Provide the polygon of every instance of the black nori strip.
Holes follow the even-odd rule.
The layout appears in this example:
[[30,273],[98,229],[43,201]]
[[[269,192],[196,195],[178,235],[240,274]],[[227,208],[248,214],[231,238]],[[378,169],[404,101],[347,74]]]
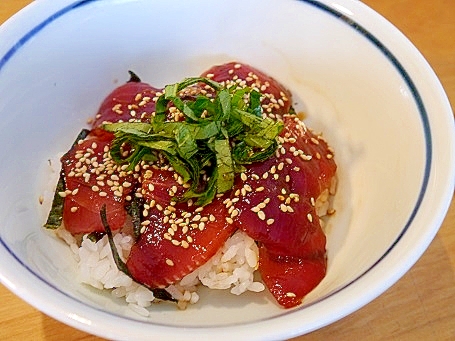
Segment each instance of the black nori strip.
[[44,225],[45,228],[54,230],[59,228],[61,226],[63,218],[64,198],[60,196],[59,192],[64,192],[66,189],[66,185],[64,177],[64,173],[61,169],[59,178],[54,195],[52,206],[50,211],[46,222]]
[[[63,216],[64,202],[64,198],[59,195],[59,192],[64,192],[66,189],[66,184],[63,170],[61,168],[59,178],[54,195],[53,202],[46,222],[44,225],[45,228],[54,230],[60,227],[62,223]],[[87,129],[83,129],[78,135],[76,139],[72,145],[72,149],[80,140],[82,140],[86,138],[90,131]]]
[[142,227],[141,222],[141,213],[143,204],[141,199],[134,196],[130,203],[126,206],[127,213],[131,216],[132,220],[133,228],[133,233],[136,240],[138,239],[141,233],[141,231],[140,233]]
[[87,235],[87,238],[93,242],[95,243],[102,239],[104,237],[105,233],[101,232],[96,232],[96,231]]
[[[123,272],[128,276],[134,279],[131,275],[127,267],[125,262],[121,259],[117,249],[114,242],[113,235],[107,220],[106,209],[106,204],[101,209],[100,214],[103,226],[105,229],[113,256],[118,269]],[[157,299],[176,302],[176,301],[165,289],[155,288],[153,289],[149,288]]]
[[123,272],[130,277],[131,277],[131,275],[126,265],[122,260],[115,245],[111,228],[110,227],[107,220],[106,209],[106,205],[104,204],[101,209],[100,214],[102,223],[108,237],[109,242],[113,257],[118,269]]
[[130,71],[132,70],[128,71],[130,75],[130,79],[129,80],[127,83],[137,83],[141,82],[141,80],[139,76],[132,71]]

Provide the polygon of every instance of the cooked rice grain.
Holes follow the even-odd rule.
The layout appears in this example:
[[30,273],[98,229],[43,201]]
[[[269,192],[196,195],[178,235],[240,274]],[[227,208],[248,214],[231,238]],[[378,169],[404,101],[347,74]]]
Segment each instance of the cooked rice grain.
[[[254,241],[244,233],[239,231],[234,234],[225,244],[222,249],[204,265],[183,278],[179,283],[170,286],[165,289],[178,301],[177,306],[183,310],[189,304],[195,304],[200,300],[196,288],[201,284],[212,289],[229,289],[232,294],[239,295],[247,291],[259,292],[265,289],[264,285],[260,282],[254,281],[254,272],[258,266],[258,249]],[[89,285],[100,290],[108,289],[115,298],[124,298],[129,308],[142,316],[149,316],[148,308],[155,299],[152,291],[134,281],[118,269],[113,258],[107,236],[95,242],[83,236],[80,247],[78,247],[76,238],[63,228],[57,229],[57,235],[68,244],[73,252],[78,263],[78,280],[82,283]],[[119,233],[114,236],[114,241],[121,258],[126,259],[134,242],[130,235]]]

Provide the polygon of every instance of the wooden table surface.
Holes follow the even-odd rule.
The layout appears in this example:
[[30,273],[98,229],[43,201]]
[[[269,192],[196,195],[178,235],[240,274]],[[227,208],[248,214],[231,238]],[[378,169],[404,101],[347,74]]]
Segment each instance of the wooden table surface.
[[[307,335],[292,340],[295,341],[330,340],[455,340],[455,200],[452,204],[441,228],[433,242],[423,256],[409,272],[384,294],[363,308],[336,323]],[[395,25],[416,45],[432,66],[442,83],[454,108],[455,104],[455,0],[364,0],[364,2],[381,14]],[[27,304],[0,285],[0,340],[103,340],[67,326],[43,314]],[[0,0],[0,24],[32,1],[28,0]]]

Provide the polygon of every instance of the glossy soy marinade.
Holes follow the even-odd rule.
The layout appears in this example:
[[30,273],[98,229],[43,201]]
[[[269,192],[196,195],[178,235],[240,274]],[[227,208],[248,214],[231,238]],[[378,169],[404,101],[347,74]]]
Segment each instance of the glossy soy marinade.
[[[324,139],[310,131],[292,111],[290,92],[275,80],[258,70],[239,63],[227,63],[210,69],[201,75],[206,81],[193,83],[177,92],[179,97],[171,97],[169,87],[166,101],[162,90],[142,82],[136,77],[113,91],[103,102],[93,122],[90,134],[73,147],[62,159],[66,188],[60,194],[65,199],[63,215],[64,227],[73,234],[98,232],[103,233],[106,228],[100,218],[100,211],[104,207],[109,228],[114,231],[122,229],[129,217],[127,212],[133,202],[140,207],[136,241],[126,262],[127,271],[132,278],[150,288],[163,288],[178,281],[211,258],[237,229],[244,231],[258,243],[260,252],[259,269],[264,282],[279,304],[287,308],[300,304],[305,295],[325,277],[326,265],[325,238],[317,212],[318,196],[326,197],[336,173],[333,152]],[[223,90],[215,91],[210,81],[215,81],[219,89],[247,89],[243,93],[238,91],[227,100],[218,100],[221,113],[228,113],[244,101],[249,104],[244,120],[245,124],[252,124],[246,119],[256,120],[253,114],[261,118],[258,122],[271,131],[270,135],[258,133],[248,135],[253,125],[248,126],[246,131],[228,131],[224,127],[235,126],[238,122],[224,117],[208,122],[220,129],[215,144],[209,137],[205,143],[215,152],[199,161],[207,166],[200,169],[202,175],[187,174],[183,165],[180,172],[175,169],[181,165],[165,147],[171,142],[162,140],[145,145],[164,149],[153,158],[145,151],[141,133],[142,125],[161,120],[165,123],[198,122],[206,127],[204,117],[192,117],[192,111],[187,112],[183,104],[190,103],[194,109],[200,103],[228,94]],[[200,141],[185,141],[186,127],[178,126],[184,132],[174,138],[183,155],[196,145],[203,151],[208,148]],[[134,128],[134,135],[142,144],[140,148],[127,140],[114,148],[121,134]],[[245,141],[257,147],[245,146],[245,155],[226,156],[226,148],[239,151]],[[273,149],[273,154],[264,158],[263,151]],[[260,101],[260,106],[250,105],[255,101]],[[223,134],[233,136],[223,141]],[[122,157],[130,162],[118,162]],[[133,126],[121,124],[129,121]]]

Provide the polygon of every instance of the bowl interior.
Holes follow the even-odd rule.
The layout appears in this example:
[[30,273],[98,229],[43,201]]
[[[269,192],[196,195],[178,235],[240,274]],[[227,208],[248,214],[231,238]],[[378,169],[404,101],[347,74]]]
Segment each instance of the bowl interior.
[[[430,132],[425,124],[426,113],[417,100],[419,95],[396,60],[387,54],[387,45],[380,44],[345,17],[357,18],[355,14],[314,1],[233,1],[217,2],[200,0],[186,1],[77,1],[65,8],[71,1],[61,1],[61,10],[43,14],[26,35],[19,35],[14,44],[0,44],[0,82],[0,129],[4,147],[0,152],[4,167],[0,168],[2,192],[0,210],[0,239],[9,256],[22,265],[16,277],[30,276],[47,290],[62,296],[63,303],[87,309],[86,318],[91,319],[105,311],[111,316],[126,316],[131,322],[144,320],[129,311],[123,303],[78,283],[75,279],[76,266],[68,247],[41,228],[50,203],[39,204],[39,196],[51,190],[57,174],[50,171],[49,163],[68,148],[79,131],[94,114],[105,95],[128,78],[127,70],[133,70],[146,82],[159,87],[199,73],[213,65],[233,60],[250,64],[272,75],[293,91],[296,109],[307,112],[307,126],[322,132],[334,149],[339,169],[339,184],[335,202],[336,214],[327,222],[329,270],[326,277],[297,310],[301,312],[320,305],[371,269],[395,246],[411,224],[426,184],[428,173]],[[261,321],[291,313],[276,306],[267,295],[247,295],[235,297],[224,292],[210,293],[204,291],[200,303],[182,312],[168,305],[153,306],[151,317],[146,320],[162,326],[225,326]],[[44,8],[50,1],[44,0],[34,8]]]

